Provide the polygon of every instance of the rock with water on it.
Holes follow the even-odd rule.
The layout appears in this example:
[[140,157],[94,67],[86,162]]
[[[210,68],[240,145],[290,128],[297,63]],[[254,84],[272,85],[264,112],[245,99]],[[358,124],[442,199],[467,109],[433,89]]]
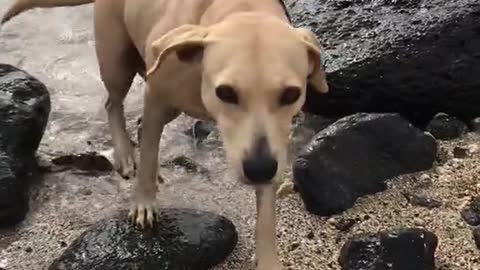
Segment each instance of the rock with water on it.
[[48,121],[50,110],[50,98],[46,86],[28,73],[13,66],[5,64],[0,64],[0,227],[14,225],[23,220],[28,210],[28,190],[31,182],[39,176],[35,156]]
[[323,58],[325,63],[330,90],[328,94],[320,94],[314,91],[309,91],[305,110],[322,115],[343,116],[358,112],[398,112],[416,125],[424,127],[436,113],[443,112],[467,122],[472,118],[480,116],[480,90],[480,36],[478,32],[480,25],[478,18],[480,11],[480,2],[469,0],[446,1],[442,0],[385,0],[371,1],[349,0],[285,0],[295,26],[309,28],[316,33],[324,49]]
[[138,269],[147,270],[170,269],[195,270],[206,270],[222,262],[233,250],[237,242],[237,233],[234,225],[225,217],[208,212],[190,209],[182,209],[169,208],[160,210],[155,228],[146,232],[138,229],[128,220],[126,212],[122,212],[112,218],[101,221],[78,237],[65,251],[61,256],[54,261],[48,270],[125,270]]
[[339,260],[342,270],[378,270],[382,269],[397,270],[435,270],[435,253],[438,243],[438,239],[434,233],[423,229],[415,228],[404,228],[391,231],[383,231],[376,234],[372,233],[356,235],[352,239],[348,240],[341,250]]
[[468,132],[468,128],[466,124],[457,118],[447,115],[448,114],[439,113],[431,120],[426,129],[437,139],[442,140],[449,140],[454,139],[460,137]]
[[399,175],[430,169],[435,161],[437,149],[437,143],[433,137],[416,128],[397,114],[373,114],[359,113],[339,120],[317,134],[304,148],[300,153],[293,166],[295,183],[307,210],[315,214],[325,216],[339,213],[353,206],[357,197],[382,191],[386,188],[386,180]]

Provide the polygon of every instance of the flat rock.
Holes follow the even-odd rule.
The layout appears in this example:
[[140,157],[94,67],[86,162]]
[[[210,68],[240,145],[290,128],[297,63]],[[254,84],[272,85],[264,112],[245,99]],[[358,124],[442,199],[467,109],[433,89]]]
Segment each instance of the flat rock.
[[324,57],[327,75],[331,91],[326,95],[310,91],[307,97],[306,111],[328,116],[343,116],[358,112],[398,112],[415,124],[423,127],[439,112],[443,112],[467,122],[480,115],[480,90],[480,36],[478,32],[480,25],[480,1],[456,0],[452,1],[438,0],[421,1],[417,0],[327,0],[323,1],[311,0],[285,0],[294,25],[309,28],[316,33],[324,47]]
[[360,113],[341,119],[315,135],[313,139],[302,149],[293,166],[295,183],[307,210],[315,214],[325,216],[339,213],[353,206],[357,197],[378,192],[386,188],[386,180],[398,175],[430,169],[435,161],[437,149],[437,144],[434,138],[416,128],[397,114],[372,114]]
[[449,140],[453,139],[458,138],[467,133],[468,129],[467,125],[456,117],[453,117],[446,114],[440,113],[435,116],[430,122],[427,127],[427,129],[436,139],[443,140]]
[[0,227],[15,225],[23,219],[28,210],[28,188],[33,179],[38,177],[35,155],[47,124],[50,111],[50,97],[45,85],[24,71],[10,65],[0,64]]
[[208,212],[190,209],[165,208],[160,210],[159,220],[153,230],[143,232],[135,227],[132,223],[128,221],[126,212],[121,212],[112,218],[101,221],[78,237],[49,268],[49,270],[129,270],[133,269],[152,270],[168,269],[197,270],[206,270],[220,263],[232,252],[237,242],[237,233],[234,225],[227,218]]
[[372,233],[357,235],[345,243],[340,252],[339,262],[343,270],[435,270],[435,251],[438,243],[438,239],[434,233],[422,229],[414,228],[405,228],[396,230],[379,232],[378,234]]

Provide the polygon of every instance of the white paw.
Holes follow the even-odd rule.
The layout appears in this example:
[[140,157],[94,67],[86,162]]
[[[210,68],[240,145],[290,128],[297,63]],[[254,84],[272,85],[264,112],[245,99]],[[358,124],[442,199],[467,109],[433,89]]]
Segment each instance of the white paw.
[[141,229],[145,229],[152,228],[156,219],[157,214],[155,209],[154,202],[149,202],[151,203],[134,203],[131,208],[129,214],[129,219]]

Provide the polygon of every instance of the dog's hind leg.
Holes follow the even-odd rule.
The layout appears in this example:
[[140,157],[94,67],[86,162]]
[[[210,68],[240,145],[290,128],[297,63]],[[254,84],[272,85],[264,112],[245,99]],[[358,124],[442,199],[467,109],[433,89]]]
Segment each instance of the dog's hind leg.
[[123,102],[130,88],[138,69],[139,56],[126,31],[118,22],[113,28],[111,23],[105,23],[110,19],[115,22],[115,18],[105,18],[108,14],[99,14],[95,13],[95,27],[96,49],[101,77],[108,92],[108,99],[105,105],[108,117],[108,121],[114,149],[114,164],[117,171],[125,178],[132,178],[135,174],[135,169],[134,148],[126,130]]

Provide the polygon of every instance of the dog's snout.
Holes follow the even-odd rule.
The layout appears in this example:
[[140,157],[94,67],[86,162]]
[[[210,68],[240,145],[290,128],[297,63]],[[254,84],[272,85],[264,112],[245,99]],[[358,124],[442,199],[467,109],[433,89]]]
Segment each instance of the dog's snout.
[[243,161],[243,168],[244,174],[247,179],[253,183],[257,184],[266,183],[272,180],[276,174],[278,167],[278,163],[273,156],[270,149],[267,139],[264,136],[256,141],[253,150],[249,156]]

